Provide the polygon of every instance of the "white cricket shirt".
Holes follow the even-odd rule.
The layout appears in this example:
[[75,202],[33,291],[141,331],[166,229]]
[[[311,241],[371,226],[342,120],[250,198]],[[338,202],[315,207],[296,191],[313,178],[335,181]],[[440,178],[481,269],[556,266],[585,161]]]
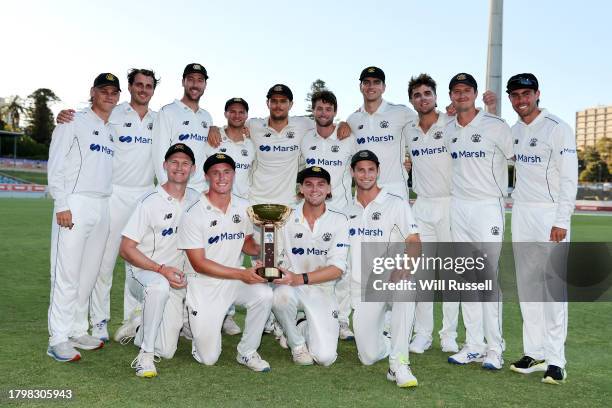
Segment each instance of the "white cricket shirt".
[[570,227],[570,219],[574,209],[577,190],[578,166],[575,138],[570,126],[543,108],[539,114],[529,125],[519,119],[512,129],[514,144],[516,183],[512,196],[516,202],[535,203],[557,203],[556,216],[554,226],[566,229]]
[[[279,259],[285,267],[297,274],[307,273],[326,266],[334,266],[338,268],[344,273],[347,269],[349,239],[348,238],[348,218],[343,214],[329,207],[316,221],[312,230],[303,214],[303,208],[304,202],[302,201],[294,207],[286,222],[279,233],[280,239],[278,252],[280,253]],[[319,284],[325,286],[333,286],[336,281],[330,281]]]
[[[179,249],[191,249],[204,248],[206,258],[228,267],[240,267],[242,248],[246,237],[253,234],[253,225],[248,216],[246,210],[249,206],[249,202],[234,195],[225,213],[211,204],[205,194],[201,194],[199,200],[187,209],[181,224],[178,245]],[[205,274],[197,273],[189,263],[187,270],[193,273],[197,279],[201,279],[213,284],[223,281]]]
[[350,163],[352,155],[356,152],[356,139],[352,136],[339,141],[337,135],[337,126],[331,135],[326,138],[321,137],[315,129],[307,133],[302,141],[301,148],[301,153],[307,167],[318,166],[323,168],[330,173],[332,192],[332,199],[326,202],[330,207],[341,210],[351,204],[352,200],[352,180],[350,172]]
[[402,130],[409,121],[416,118],[416,113],[406,106],[393,104],[383,100],[377,111],[372,114],[366,112],[364,106],[349,116],[347,121],[356,138],[357,150],[370,150],[376,154],[380,162],[380,174],[378,180],[379,187],[387,187],[407,198],[409,193],[407,184],[408,176],[404,167],[405,153],[405,141],[402,135]]
[[248,199],[250,187],[250,174],[255,155],[255,149],[252,141],[245,137],[243,141],[235,142],[227,136],[224,128],[219,128],[221,136],[221,143],[216,149],[205,143],[205,155],[208,157],[219,152],[224,153],[231,157],[235,161],[236,165],[235,176],[233,184],[232,193],[243,199]]
[[175,267],[181,270],[185,269],[186,259],[183,252],[178,249],[179,226],[185,209],[198,199],[199,192],[187,187],[183,200],[178,200],[169,195],[160,184],[153,192],[147,194],[139,200],[134,211],[123,230],[122,235],[138,243],[137,248],[147,257],[157,263]]
[[205,148],[207,144],[209,128],[212,124],[212,118],[206,110],[200,108],[196,113],[178,99],[160,109],[153,126],[153,158],[156,176],[159,184],[163,184],[168,180],[163,167],[165,153],[171,145],[181,142],[189,146],[194,152],[196,169],[189,182],[189,186],[200,192],[204,190],[205,186],[203,171],[203,165],[205,158]]
[[47,170],[49,191],[54,200],[54,213],[69,210],[66,199],[69,194],[81,194],[94,197],[108,197],[112,191],[112,184],[113,158],[115,150],[110,122],[106,123],[89,108],[76,113],[73,122],[57,125],[53,132],[49,152],[49,157]]
[[279,132],[268,126],[268,118],[260,119],[251,118],[247,121],[256,154],[251,177],[251,188],[249,201],[253,204],[268,203],[291,205],[296,203],[296,183],[300,153],[300,145],[306,133],[314,128],[314,121],[306,117],[291,116],[288,125]]
[[447,125],[444,136],[445,144],[450,153],[452,160],[452,171],[451,192],[453,197],[465,200],[483,200],[503,197],[507,195],[508,185],[508,167],[507,160],[513,157],[512,144],[512,135],[509,127],[503,119],[479,109],[477,115],[467,126],[463,127],[458,123],[456,118]]
[[399,243],[405,241],[408,236],[419,232],[417,224],[413,215],[408,201],[397,195],[391,193],[384,187],[374,200],[369,203],[365,208],[355,199],[352,206],[348,209],[351,270],[351,279],[357,283],[361,282],[362,267],[361,262],[362,243],[371,243],[378,242],[387,243],[394,242]]
[[437,120],[425,134],[420,126],[418,118],[408,123],[404,129],[406,141],[412,164],[412,187],[419,197],[434,198],[450,196],[452,168],[452,160],[444,141],[444,131],[447,124],[454,119],[444,113],[438,112],[439,116]]

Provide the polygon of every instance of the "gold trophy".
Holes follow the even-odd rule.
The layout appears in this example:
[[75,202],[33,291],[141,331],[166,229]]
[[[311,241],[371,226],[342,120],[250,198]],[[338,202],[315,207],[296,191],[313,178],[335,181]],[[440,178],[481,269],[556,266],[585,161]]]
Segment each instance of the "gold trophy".
[[254,224],[259,225],[261,229],[261,238],[260,243],[261,247],[260,256],[264,266],[257,269],[257,274],[270,282],[277,278],[281,278],[281,272],[276,266],[276,255],[275,251],[276,229],[281,227],[285,222],[291,212],[291,208],[287,206],[278,204],[260,204],[251,206],[247,210],[247,214]]

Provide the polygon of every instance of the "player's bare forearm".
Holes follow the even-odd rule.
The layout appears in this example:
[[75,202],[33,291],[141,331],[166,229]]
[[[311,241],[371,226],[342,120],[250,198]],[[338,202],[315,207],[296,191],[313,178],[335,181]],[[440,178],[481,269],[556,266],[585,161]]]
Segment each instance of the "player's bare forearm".
[[260,251],[260,245],[256,243],[252,235],[248,235],[245,241],[242,248],[242,252],[246,254],[251,256],[255,256],[259,255]]
[[309,284],[315,284],[322,283],[330,281],[335,280],[341,277],[343,271],[339,268],[335,266],[325,266],[325,267],[318,269],[308,273],[308,280]]
[[420,236],[417,232],[416,234],[412,234],[407,237],[405,241],[406,245],[405,253],[410,257],[415,259],[421,256],[422,250]]
[[120,244],[119,253],[122,258],[132,265],[138,268],[145,270],[157,271],[161,265],[155,262],[142,253],[137,247],[138,243],[130,238],[123,236]]
[[198,273],[199,273],[216,278],[223,279],[241,279],[242,270],[238,268],[228,267],[220,264],[210,259],[206,258],[204,248],[199,248],[197,249],[186,249],[185,252],[193,269]]
[[563,241],[566,237],[567,233],[567,230],[563,228],[553,226],[551,230],[550,237],[550,241],[555,242],[559,242]]

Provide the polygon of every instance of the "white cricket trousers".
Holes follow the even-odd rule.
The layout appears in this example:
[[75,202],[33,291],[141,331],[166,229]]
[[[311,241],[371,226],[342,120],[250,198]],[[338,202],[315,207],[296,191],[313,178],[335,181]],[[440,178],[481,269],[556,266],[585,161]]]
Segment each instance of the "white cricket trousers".
[[233,304],[244,306],[246,310],[245,326],[242,337],[237,347],[238,354],[249,357],[259,348],[264,328],[272,307],[273,293],[271,288],[266,284],[254,284],[250,285],[238,280],[227,280],[196,276],[188,278],[186,302],[188,308],[189,320],[193,337],[192,344],[192,354],[197,361],[206,365],[214,365],[221,354],[222,343],[221,328],[229,307]]
[[350,268],[348,272],[343,274],[341,277],[335,284],[334,291],[338,308],[339,313],[338,318],[338,322],[349,323],[349,318],[351,311],[350,281]]
[[142,304],[142,322],[134,342],[138,346],[145,352],[152,352],[161,357],[168,359],[172,358],[176,352],[180,331],[183,325],[183,312],[186,289],[175,289],[170,286],[167,279],[159,273],[147,270],[143,270],[129,265],[128,270],[129,282],[129,290],[134,298]]
[[[109,235],[105,247],[99,274],[90,300],[90,320],[92,325],[105,320],[110,320],[110,297],[114,270],[119,250],[123,229],[134,210],[139,199],[148,191],[152,191],[153,187],[145,187],[132,188],[113,185],[113,191],[109,199],[110,215],[110,226]],[[128,270],[129,264],[124,261],[125,279],[124,285],[123,320],[128,320],[132,311],[139,306],[129,289],[129,285],[131,278]]]
[[[339,329],[338,316],[338,308],[334,292],[334,286],[308,285],[293,287],[285,285],[277,285],[274,290],[273,312],[283,328],[290,349],[306,344],[315,362],[320,365],[328,366],[334,363],[337,357],[338,333]],[[296,317],[299,310],[306,314],[307,328],[304,333],[300,333],[296,325]]]
[[71,212],[74,225],[72,229],[58,227],[54,212],[52,223],[51,256],[51,282],[50,305],[48,313],[49,344],[53,346],[68,340],[69,337],[78,337],[87,333],[89,327],[87,318],[89,299],[98,274],[105,244],[109,231],[109,198],[92,197],[79,194],[68,195],[67,202]]
[[[434,198],[418,197],[412,208],[419,230],[421,241],[429,243],[437,242],[446,243],[452,242],[450,222],[450,197],[440,197]],[[433,302],[419,301],[416,305],[416,309],[414,329],[415,334],[428,338],[431,342],[434,325],[433,310]],[[441,339],[456,339],[459,309],[459,302],[449,302],[442,302],[443,317],[441,329],[439,335]],[[442,249],[432,244],[426,244],[423,251],[426,257],[445,256]],[[429,271],[431,280],[435,278],[435,271]]]
[[[524,244],[530,242],[549,242],[551,229],[554,224],[557,208],[556,204],[536,204],[515,202],[512,211],[512,234],[516,273],[519,292],[519,300],[521,300],[521,288],[542,288],[542,293],[547,290],[547,282],[556,281],[558,271],[554,271],[549,252],[553,247],[551,243],[541,246]],[[521,301],[520,305],[523,322],[523,340],[524,354],[538,360],[545,360],[548,365],[553,365],[564,368],[566,364],[564,349],[568,324],[568,302],[538,301],[531,296],[528,302]],[[564,243],[569,241],[569,229]]]
[[[474,201],[451,198],[451,230],[453,242],[460,243],[476,243],[477,250],[484,250],[487,254],[487,279],[491,279],[496,290],[497,301],[461,301],[461,307],[466,334],[465,346],[470,350],[482,353],[493,351],[501,355],[505,347],[502,335],[502,295],[501,290],[497,284],[499,259],[504,232],[504,210],[503,199],[494,199]],[[461,293],[462,298],[473,295],[473,293]]]
[[[414,324],[415,302],[365,302],[361,300],[361,288],[357,282],[351,280],[351,296],[354,309],[353,320],[353,329],[359,358],[363,365],[371,365],[384,358],[389,357],[389,362],[402,362],[409,363],[409,345]],[[390,338],[383,334],[385,323],[385,314],[390,308]]]

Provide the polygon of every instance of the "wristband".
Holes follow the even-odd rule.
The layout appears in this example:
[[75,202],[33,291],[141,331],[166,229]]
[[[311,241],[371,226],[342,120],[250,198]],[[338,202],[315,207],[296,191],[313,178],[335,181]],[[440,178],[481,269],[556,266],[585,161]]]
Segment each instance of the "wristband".
[[166,264],[162,264],[157,268],[156,272],[159,273],[161,273],[161,271],[165,265]]
[[303,283],[306,285],[308,284],[309,278],[308,280],[308,275],[307,273],[303,273],[302,275],[303,279]]

